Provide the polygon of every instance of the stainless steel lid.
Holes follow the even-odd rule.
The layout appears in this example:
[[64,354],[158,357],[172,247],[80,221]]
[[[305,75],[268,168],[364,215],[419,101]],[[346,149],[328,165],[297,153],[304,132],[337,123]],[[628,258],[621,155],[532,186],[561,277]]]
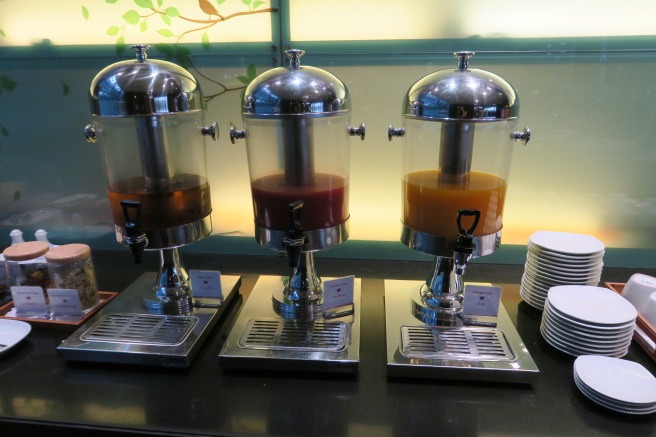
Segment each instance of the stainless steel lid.
[[118,62],[107,67],[98,73],[91,83],[90,90],[90,102],[93,115],[102,116],[123,116],[158,115],[202,110],[202,94],[197,81],[187,70],[175,64],[165,61],[147,59],[146,50],[151,46],[143,45],[135,45],[131,47],[136,50],[136,60]]
[[350,98],[348,90],[342,81],[327,71],[312,66],[300,66],[300,58],[305,52],[301,50],[287,50],[286,54],[290,59],[290,66],[274,68],[262,74],[253,80],[246,89],[242,104],[242,112],[245,117],[253,118],[322,117],[344,114],[350,112]]
[[410,118],[445,121],[490,122],[517,118],[519,113],[519,98],[511,85],[499,76],[483,70],[473,69],[468,69],[468,60],[475,52],[457,52],[453,54],[459,59],[458,70],[441,70],[428,75],[416,82],[409,90],[405,98],[403,111],[405,116]]

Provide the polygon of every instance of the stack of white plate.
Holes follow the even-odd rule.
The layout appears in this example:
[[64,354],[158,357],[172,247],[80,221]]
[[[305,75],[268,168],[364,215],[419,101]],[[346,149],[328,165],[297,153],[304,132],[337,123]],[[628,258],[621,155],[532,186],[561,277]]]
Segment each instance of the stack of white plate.
[[591,355],[578,357],[574,363],[574,377],[575,383],[581,392],[587,397],[598,404],[618,412],[638,415],[656,413],[656,379],[648,370],[638,363],[615,358]]
[[616,293],[606,288],[578,285],[554,286],[549,291],[541,321],[540,331],[545,340],[553,347],[572,356],[589,355],[599,355],[615,357],[623,357],[627,352],[633,336],[637,311],[628,301]]
[[603,256],[605,252],[605,246],[598,238],[589,235],[561,232],[539,231],[531,235],[527,243],[527,256],[520,288],[520,294],[523,300],[533,307],[542,310],[550,288],[554,286],[573,284],[595,286],[599,284],[603,267]]

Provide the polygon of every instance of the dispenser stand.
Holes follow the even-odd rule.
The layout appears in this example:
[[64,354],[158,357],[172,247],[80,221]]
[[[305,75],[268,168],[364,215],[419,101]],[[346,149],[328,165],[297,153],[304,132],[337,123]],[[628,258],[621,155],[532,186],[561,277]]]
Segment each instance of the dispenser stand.
[[323,299],[322,282],[315,269],[314,256],[314,252],[302,252],[298,259],[298,263],[293,269],[291,276],[283,288],[274,289],[272,299],[275,312],[283,318],[305,320],[313,320],[317,314],[323,312]]
[[187,315],[191,313],[192,309],[192,293],[189,275],[182,262],[177,248],[160,249],[160,264],[155,283],[150,291],[145,291],[142,301],[144,307],[149,313],[156,314]]

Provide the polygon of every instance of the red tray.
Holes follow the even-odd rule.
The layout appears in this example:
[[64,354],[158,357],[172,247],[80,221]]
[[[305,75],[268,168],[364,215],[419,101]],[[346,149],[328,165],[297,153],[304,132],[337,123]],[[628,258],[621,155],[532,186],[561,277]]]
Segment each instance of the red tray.
[[[636,324],[646,335],[650,340],[656,343],[656,328],[640,315],[639,314],[636,320]],[[638,332],[635,332],[633,337],[650,356],[656,361],[656,350],[652,349],[651,347]],[[604,285],[620,295],[626,283],[606,282]]]
[[41,327],[64,330],[72,330],[82,325],[82,324],[110,301],[119,294],[116,292],[108,292],[98,291],[99,303],[89,312],[80,319],[72,321],[55,320],[17,317],[12,315],[8,315],[14,307],[13,302],[10,302],[0,307],[0,318],[6,319],[23,321],[29,323],[34,327]]

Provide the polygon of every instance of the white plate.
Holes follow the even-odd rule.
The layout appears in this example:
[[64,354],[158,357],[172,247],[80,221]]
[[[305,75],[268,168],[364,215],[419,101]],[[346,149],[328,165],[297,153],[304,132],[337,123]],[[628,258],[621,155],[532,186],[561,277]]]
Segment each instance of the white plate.
[[610,401],[606,398],[601,396],[593,391],[583,383],[580,380],[576,374],[574,374],[575,384],[584,395],[594,402],[602,406],[617,412],[639,415],[656,413],[656,405],[649,405],[644,407],[636,406],[633,404],[620,403],[617,401]]
[[580,321],[597,325],[619,325],[635,321],[637,312],[633,305],[621,296],[609,289],[600,287],[574,285],[553,287],[549,290],[548,301],[552,307],[562,313]]
[[636,404],[656,404],[656,378],[645,368],[641,364],[630,361],[592,355],[579,357],[574,363],[574,370],[582,382],[593,391],[609,398],[624,402]]
[[548,265],[551,267],[555,267],[577,269],[585,269],[602,267],[604,265],[604,261],[603,257],[594,258],[586,260],[577,259],[575,260],[564,259],[560,257],[549,256],[549,255],[543,252],[536,252],[529,249],[526,253],[526,259]]
[[586,261],[580,261],[566,260],[544,256],[541,254],[536,254],[529,250],[526,259],[539,264],[551,267],[559,268],[580,269],[589,269],[603,267],[603,258]]
[[556,328],[545,318],[542,322],[546,331],[549,335],[570,346],[582,349],[587,349],[591,352],[599,351],[600,352],[616,352],[628,348],[631,343],[632,337],[617,338],[611,339],[607,342],[599,341],[593,341],[589,339],[578,336],[576,334],[572,335],[564,334]]
[[586,343],[578,340],[572,340],[559,334],[550,327],[546,322],[541,325],[543,335],[548,337],[558,342],[569,349],[578,351],[580,355],[592,354],[603,355],[615,355],[620,352],[628,349],[631,343],[631,338],[621,344],[610,345]]
[[[546,330],[541,324],[540,331],[544,339],[553,347],[569,355],[576,357],[593,354],[598,355],[602,354],[595,350],[589,350],[581,348],[575,347],[565,342],[563,342],[551,335]],[[617,357],[624,357],[628,352],[628,347],[624,349],[619,349],[613,352],[607,352],[603,353],[604,356]]]
[[542,300],[538,298],[533,297],[530,292],[522,292],[522,289],[520,289],[520,295],[525,302],[531,306],[539,310],[543,310],[544,306],[544,304]]
[[605,245],[597,238],[589,235],[572,233],[548,231],[537,231],[529,237],[529,242],[533,243],[541,248],[558,253],[577,255],[594,254],[605,250]]
[[564,253],[547,250],[529,242],[527,245],[527,250],[534,255],[543,258],[558,262],[564,262],[577,264],[582,263],[584,264],[603,260],[603,256],[605,255],[605,251],[588,254],[574,254]]
[[588,393],[595,398],[614,405],[618,407],[627,408],[645,409],[646,410],[656,409],[656,403],[636,403],[626,402],[614,399],[606,396],[600,393],[596,392],[589,387],[583,382],[574,370],[573,374],[575,381],[580,388]]
[[25,322],[12,320],[0,319],[0,354],[1,354],[9,350],[27,336],[31,330],[31,325]]
[[558,323],[547,316],[543,318],[542,322],[556,332],[565,338],[569,338],[582,344],[601,345],[607,346],[620,344],[620,343],[625,345],[630,343],[633,337],[633,332],[623,333],[617,333],[613,332],[607,333],[603,333],[599,332],[595,333],[578,329],[572,329],[571,327],[559,325]]
[[545,281],[554,282],[558,282],[564,285],[571,284],[578,284],[583,285],[593,281],[599,282],[600,274],[584,275],[567,275],[555,272],[540,271],[527,262],[525,265],[524,271],[528,274]]
[[590,332],[595,333],[601,332],[605,334],[611,333],[622,334],[631,334],[635,328],[635,320],[620,324],[604,324],[590,323],[577,319],[571,317],[559,311],[552,306],[548,298],[545,301],[545,310],[559,325]]
[[559,275],[589,276],[595,274],[600,274],[603,269],[603,262],[600,262],[595,265],[587,266],[580,266],[563,264],[561,265],[549,263],[542,260],[527,256],[526,263],[537,270]]

